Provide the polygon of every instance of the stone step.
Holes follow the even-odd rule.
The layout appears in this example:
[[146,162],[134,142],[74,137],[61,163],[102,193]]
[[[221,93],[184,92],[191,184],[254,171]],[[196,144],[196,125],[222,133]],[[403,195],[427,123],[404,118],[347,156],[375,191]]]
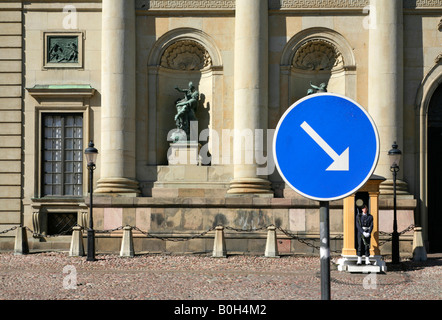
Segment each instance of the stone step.
[[347,270],[345,271],[352,273],[380,273],[383,271],[382,270],[381,266],[373,265],[367,265],[361,264],[363,265],[347,265]]
[[362,258],[362,264],[357,266],[357,256],[344,256],[338,260],[338,271],[342,271],[358,273],[380,273],[388,271],[386,265],[381,256],[369,256],[370,265],[365,265],[365,257]]

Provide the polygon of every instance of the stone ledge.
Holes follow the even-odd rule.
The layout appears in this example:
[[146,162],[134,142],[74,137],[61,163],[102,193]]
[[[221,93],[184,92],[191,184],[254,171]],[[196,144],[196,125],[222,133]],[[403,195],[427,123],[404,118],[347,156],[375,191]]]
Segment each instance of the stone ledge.
[[[295,199],[283,198],[263,198],[251,196],[231,197],[179,197],[178,194],[174,197],[124,197],[104,195],[94,195],[94,207],[203,207],[208,208],[212,207],[235,208],[298,208],[319,208],[319,202],[302,198]],[[329,208],[342,208],[342,200],[338,201],[332,201]],[[89,204],[89,196],[84,199],[85,204]]]
[[[400,210],[407,210],[405,209],[413,210],[416,208],[417,204],[417,200],[412,198],[408,198],[402,199],[399,196],[397,199],[397,209]],[[394,199],[392,198],[384,198],[380,197],[379,200],[379,209],[393,209],[394,207]]]

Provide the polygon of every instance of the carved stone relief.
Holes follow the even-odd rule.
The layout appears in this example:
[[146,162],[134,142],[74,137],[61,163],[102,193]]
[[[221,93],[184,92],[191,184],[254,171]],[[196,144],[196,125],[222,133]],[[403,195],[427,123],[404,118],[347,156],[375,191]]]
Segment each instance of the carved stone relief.
[[165,68],[177,70],[188,71],[202,70],[203,69],[210,68],[212,64],[211,58],[208,52],[202,45],[195,41],[191,40],[181,40],[169,46],[165,51],[161,59],[161,66]]
[[342,55],[333,44],[328,42],[324,40],[310,40],[303,44],[296,52],[293,59],[293,66],[298,69],[315,71],[339,69],[339,68],[343,67],[344,63]]
[[73,37],[65,36],[48,36],[48,55],[47,59],[48,63],[78,63],[78,36],[71,36]]
[[73,32],[45,31],[43,34],[44,39],[43,50],[44,50],[43,57],[43,68],[70,68],[79,69],[83,67],[83,50],[84,32]]

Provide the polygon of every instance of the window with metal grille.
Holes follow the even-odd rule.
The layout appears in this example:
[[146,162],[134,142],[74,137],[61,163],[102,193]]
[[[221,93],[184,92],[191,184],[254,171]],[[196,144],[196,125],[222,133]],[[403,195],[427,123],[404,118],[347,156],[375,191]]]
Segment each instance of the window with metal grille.
[[82,196],[83,194],[83,133],[83,116],[80,114],[45,114],[43,117],[43,153],[42,151],[43,163],[42,192],[42,196]]
[[52,212],[48,214],[48,228],[47,235],[72,235],[72,228],[76,225],[77,221],[77,213],[66,213]]

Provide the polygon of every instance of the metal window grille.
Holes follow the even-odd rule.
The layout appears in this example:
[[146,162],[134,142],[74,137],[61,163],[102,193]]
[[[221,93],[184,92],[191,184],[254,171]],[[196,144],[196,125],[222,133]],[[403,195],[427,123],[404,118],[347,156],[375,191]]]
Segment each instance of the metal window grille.
[[83,119],[82,115],[76,114],[46,114],[43,118],[43,167],[42,192],[43,196],[82,196],[83,176]]
[[73,212],[67,213],[52,212],[48,214],[48,228],[47,235],[72,235],[72,228],[76,225],[77,221],[77,213],[71,213]]

